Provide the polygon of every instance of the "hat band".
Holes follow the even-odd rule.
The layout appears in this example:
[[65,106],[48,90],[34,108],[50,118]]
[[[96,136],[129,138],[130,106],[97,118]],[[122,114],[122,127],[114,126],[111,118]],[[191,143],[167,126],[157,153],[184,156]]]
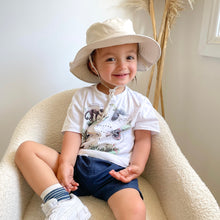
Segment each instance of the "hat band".
[[92,38],[88,39],[87,40],[87,45],[92,44],[98,42],[104,41],[110,39],[123,37],[128,36],[137,35],[133,32],[132,34],[131,32],[127,33],[123,32],[124,33],[116,33],[112,34],[110,33],[106,33],[106,35],[102,36],[92,36]]

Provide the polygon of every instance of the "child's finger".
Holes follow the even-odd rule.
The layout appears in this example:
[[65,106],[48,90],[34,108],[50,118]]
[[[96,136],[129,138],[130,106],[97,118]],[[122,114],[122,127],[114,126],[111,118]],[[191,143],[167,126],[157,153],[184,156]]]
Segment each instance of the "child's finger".
[[126,177],[130,175],[130,173],[128,169],[129,168],[126,168],[118,172],[123,176]]
[[111,170],[109,173],[111,176],[119,180],[120,180],[120,174],[114,170]]
[[79,183],[75,182],[75,180],[72,180],[71,183],[72,186],[79,186]]
[[113,170],[112,169],[109,173],[111,176],[118,180],[122,182],[127,183],[131,181],[131,178],[129,176],[125,176],[123,175],[119,172],[117,172]]

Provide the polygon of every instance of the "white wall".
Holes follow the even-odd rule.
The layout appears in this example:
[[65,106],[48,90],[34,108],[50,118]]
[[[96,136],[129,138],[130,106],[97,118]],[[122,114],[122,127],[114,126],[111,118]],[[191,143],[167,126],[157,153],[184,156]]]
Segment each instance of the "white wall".
[[[1,102],[0,115],[0,137],[1,141],[0,152],[0,157],[3,155],[15,127],[18,122],[27,110],[37,102],[57,92],[78,87],[85,85],[69,73],[68,63],[72,60],[75,54],[85,43],[85,31],[90,24],[98,20],[102,21],[108,17],[119,15],[123,17],[130,17],[134,19],[137,32],[151,34],[151,28],[148,16],[141,12],[127,14],[123,11],[111,7],[120,1],[118,0],[113,1],[93,0],[87,1],[65,0],[61,1],[53,0],[44,1],[22,0],[18,1],[12,0],[2,0],[0,10],[0,98]],[[203,1],[197,1],[193,11],[189,8],[182,12],[172,30],[171,36],[172,42],[168,42],[167,54],[165,66],[163,87],[165,104],[166,118],[180,147],[194,168],[199,174],[220,202],[219,152],[220,138],[219,134],[220,128],[220,85],[220,59],[201,57],[198,52],[198,46],[201,24]],[[138,79],[138,84],[131,86],[145,95],[147,82],[147,74],[141,74]]]

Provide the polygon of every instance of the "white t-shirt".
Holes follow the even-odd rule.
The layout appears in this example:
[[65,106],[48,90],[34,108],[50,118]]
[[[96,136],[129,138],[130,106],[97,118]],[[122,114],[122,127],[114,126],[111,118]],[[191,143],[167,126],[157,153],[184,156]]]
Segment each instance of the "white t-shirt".
[[159,124],[155,114],[155,111],[150,102],[145,96],[126,87],[122,93],[115,95],[111,98],[106,116],[100,121],[99,119],[107,106],[109,96],[101,92],[97,89],[97,85],[86,87],[77,90],[73,96],[72,101],[68,109],[67,115],[61,132],[70,131],[80,133],[82,134],[82,143],[79,151],[79,155],[85,155],[110,161],[123,167],[127,167],[129,164],[134,142],[134,130],[150,130],[152,134],[159,133]]

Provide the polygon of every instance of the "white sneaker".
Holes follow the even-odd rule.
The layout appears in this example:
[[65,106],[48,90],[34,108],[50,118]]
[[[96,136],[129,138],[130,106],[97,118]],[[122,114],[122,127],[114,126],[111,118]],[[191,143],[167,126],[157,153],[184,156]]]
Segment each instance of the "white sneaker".
[[88,220],[91,216],[91,215],[87,207],[83,205],[83,204],[78,197],[72,194],[70,194],[71,198],[70,200],[56,201],[58,200],[54,198],[49,200],[44,204],[41,205],[43,211],[46,216],[45,220]]

